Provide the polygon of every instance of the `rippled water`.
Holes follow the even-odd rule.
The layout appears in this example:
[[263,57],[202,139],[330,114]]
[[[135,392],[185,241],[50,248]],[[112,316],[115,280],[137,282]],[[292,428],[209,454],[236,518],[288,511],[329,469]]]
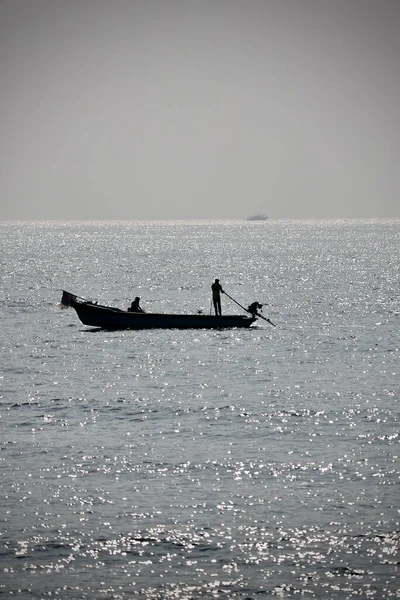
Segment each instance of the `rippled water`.
[[[2,328],[0,396],[0,512],[1,532],[0,594],[7,598],[124,599],[132,597],[158,599],[310,597],[340,599],[357,597],[378,599],[399,597],[399,314],[400,220],[384,221],[326,221],[95,223],[0,223],[1,271],[0,309]],[[82,325],[73,310],[59,311],[60,289],[125,308],[137,294],[148,311],[210,311],[210,284],[218,275],[226,291],[244,307],[254,300],[268,303],[263,312],[278,326],[274,329],[263,320],[249,330],[114,332],[94,331]],[[223,312],[242,312],[236,305],[223,296]]]

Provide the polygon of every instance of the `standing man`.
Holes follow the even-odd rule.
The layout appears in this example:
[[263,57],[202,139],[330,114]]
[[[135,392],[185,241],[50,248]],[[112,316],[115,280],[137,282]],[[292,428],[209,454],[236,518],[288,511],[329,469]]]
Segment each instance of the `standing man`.
[[221,304],[220,293],[224,293],[224,291],[221,286],[219,282],[219,279],[215,279],[215,281],[212,285],[211,287],[212,291],[212,296],[215,313],[216,316],[221,316]]

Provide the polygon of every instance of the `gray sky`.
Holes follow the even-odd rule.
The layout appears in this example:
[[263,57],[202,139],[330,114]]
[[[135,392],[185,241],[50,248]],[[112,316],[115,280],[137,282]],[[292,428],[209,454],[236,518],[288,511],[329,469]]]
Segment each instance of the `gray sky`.
[[354,217],[400,217],[400,0],[0,0],[0,82],[1,140],[0,219],[241,219],[255,212],[265,212],[271,218]]

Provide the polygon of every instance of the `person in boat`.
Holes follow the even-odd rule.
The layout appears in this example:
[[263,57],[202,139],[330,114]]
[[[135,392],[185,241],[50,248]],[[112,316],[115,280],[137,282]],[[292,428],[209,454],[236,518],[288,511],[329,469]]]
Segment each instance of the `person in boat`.
[[257,311],[262,309],[263,305],[256,301],[257,302],[253,302],[250,306],[249,304],[247,311],[254,316],[255,316],[259,313]]
[[217,316],[221,316],[221,301],[220,294],[225,292],[224,291],[219,281],[219,279],[215,279],[215,280],[211,287],[212,291],[212,298],[216,317]]
[[141,313],[145,312],[140,306],[140,297],[136,297],[134,301],[132,302],[130,307],[128,308],[128,312],[133,312],[137,313],[137,312]]

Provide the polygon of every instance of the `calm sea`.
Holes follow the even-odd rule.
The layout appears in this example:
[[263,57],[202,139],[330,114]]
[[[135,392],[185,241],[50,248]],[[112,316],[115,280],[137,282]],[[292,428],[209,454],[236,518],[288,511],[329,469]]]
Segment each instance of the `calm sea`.
[[[260,222],[50,222],[0,223],[1,292],[0,405],[0,595],[6,598],[117,599],[252,599],[275,598],[380,599],[399,598],[399,346],[400,220],[272,221]],[[217,276],[230,296],[245,307],[255,300],[265,304],[263,314],[276,324],[276,328],[261,320],[249,330],[227,330],[114,332],[94,331],[80,323],[74,310],[58,309],[62,290],[125,309],[138,294],[146,311],[210,312],[211,283]],[[223,295],[223,313],[243,313],[235,303]]]

